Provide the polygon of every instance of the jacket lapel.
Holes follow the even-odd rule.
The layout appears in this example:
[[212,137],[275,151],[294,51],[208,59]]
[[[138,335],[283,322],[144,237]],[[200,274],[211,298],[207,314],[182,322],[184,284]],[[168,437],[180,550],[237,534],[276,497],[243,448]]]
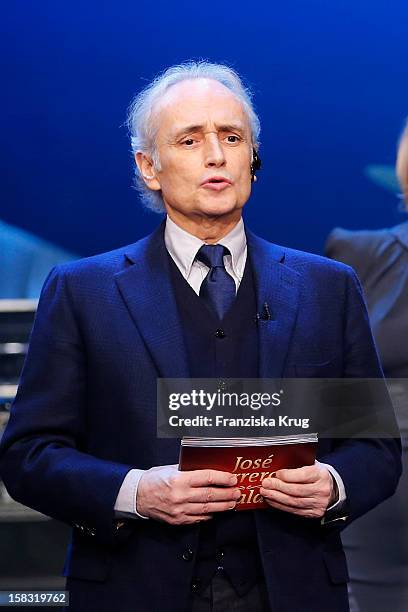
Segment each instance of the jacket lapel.
[[246,230],[248,249],[255,279],[257,298],[257,311],[260,315],[258,322],[259,344],[259,374],[261,378],[281,378],[284,369],[285,361],[292,338],[298,308],[300,276],[297,272],[284,265],[285,254],[283,249],[258,237]]
[[[153,358],[161,377],[174,378],[189,377],[188,362],[182,327],[178,312],[171,280],[167,251],[164,242],[164,222],[151,235],[130,246],[126,252],[128,267],[114,276],[120,293]],[[252,265],[255,281],[257,297],[257,311],[261,316],[258,323],[259,345],[259,370],[261,378],[278,378],[282,375],[293,332],[298,307],[300,274],[284,265],[285,254],[283,249],[260,238],[246,229],[249,257]],[[269,320],[264,307],[265,303],[270,315]]]
[[171,280],[168,257],[164,242],[164,222],[156,231],[142,240],[130,246],[126,252],[126,257],[129,265],[122,271],[114,276],[122,297],[151,354],[159,372],[159,376],[167,378],[188,378],[189,374],[187,362],[187,357],[182,330]]

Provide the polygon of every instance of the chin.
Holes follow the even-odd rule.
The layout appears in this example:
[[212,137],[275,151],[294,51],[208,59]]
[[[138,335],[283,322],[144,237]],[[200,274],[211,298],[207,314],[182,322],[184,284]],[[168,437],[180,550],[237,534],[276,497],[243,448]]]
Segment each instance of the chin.
[[219,216],[229,214],[242,208],[242,206],[238,204],[234,201],[218,201],[214,201],[210,202],[207,201],[199,204],[198,208],[202,213],[210,215]]

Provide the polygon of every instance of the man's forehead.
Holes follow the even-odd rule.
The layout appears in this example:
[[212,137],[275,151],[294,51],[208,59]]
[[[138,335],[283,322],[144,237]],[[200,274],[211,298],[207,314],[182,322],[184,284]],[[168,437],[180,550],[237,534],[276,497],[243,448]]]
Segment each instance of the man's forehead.
[[190,79],[175,84],[168,90],[158,104],[155,110],[158,114],[159,122],[170,123],[177,132],[184,124],[193,125],[201,125],[211,116],[217,123],[226,125],[234,123],[244,126],[248,125],[246,115],[239,99],[226,87],[217,81],[210,79]]
[[204,78],[190,78],[178,82],[168,88],[161,100],[165,103],[170,103],[186,96],[207,98],[212,95],[215,96],[223,96],[237,99],[232,91],[220,82],[214,79]]

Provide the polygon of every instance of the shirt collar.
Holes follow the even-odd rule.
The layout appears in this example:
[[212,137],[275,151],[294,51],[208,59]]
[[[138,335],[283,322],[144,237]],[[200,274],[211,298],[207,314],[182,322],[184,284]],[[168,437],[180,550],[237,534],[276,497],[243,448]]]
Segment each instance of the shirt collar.
[[[164,235],[165,245],[169,253],[186,279],[188,278],[196,255],[201,246],[206,243],[181,228],[175,223],[174,223],[167,214],[165,231]],[[234,272],[238,278],[242,278],[246,260],[246,237],[242,217],[230,232],[217,243],[227,247],[231,254],[231,265]]]

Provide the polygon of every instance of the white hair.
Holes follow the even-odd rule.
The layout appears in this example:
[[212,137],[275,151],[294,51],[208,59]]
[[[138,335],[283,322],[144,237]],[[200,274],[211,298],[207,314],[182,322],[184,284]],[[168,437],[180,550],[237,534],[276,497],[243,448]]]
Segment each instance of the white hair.
[[[252,93],[243,83],[238,74],[229,66],[202,61],[189,61],[170,67],[160,74],[135,97],[129,106],[126,124],[129,130],[133,154],[141,152],[151,157],[155,168],[160,171],[160,162],[155,142],[158,127],[153,120],[153,108],[171,86],[182,81],[192,79],[213,79],[228,88],[239,100],[248,118],[252,136],[252,145],[257,149],[259,145],[260,122],[252,103]],[[146,207],[156,212],[166,212],[161,192],[148,189],[136,164],[135,171],[135,185]]]

